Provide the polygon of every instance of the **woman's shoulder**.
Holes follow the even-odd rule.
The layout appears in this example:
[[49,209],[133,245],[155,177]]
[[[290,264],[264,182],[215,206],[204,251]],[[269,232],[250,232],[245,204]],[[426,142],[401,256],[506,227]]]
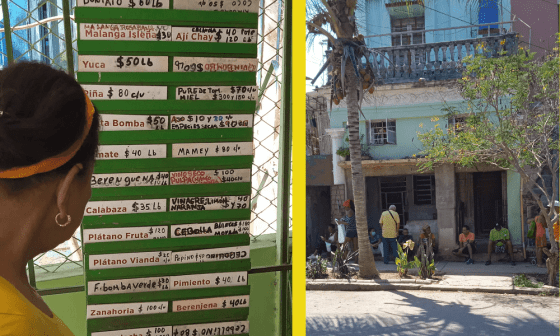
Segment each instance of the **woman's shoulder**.
[[24,297],[11,283],[4,279],[5,278],[0,277],[0,314],[5,314],[25,316],[29,314],[31,310],[30,304]]

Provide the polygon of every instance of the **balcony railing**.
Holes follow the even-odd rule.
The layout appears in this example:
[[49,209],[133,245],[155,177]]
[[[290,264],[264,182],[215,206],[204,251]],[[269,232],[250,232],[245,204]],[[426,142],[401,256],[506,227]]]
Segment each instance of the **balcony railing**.
[[[458,34],[451,34],[448,30],[469,29],[476,28],[477,34],[482,31],[485,35],[475,38],[448,41],[374,48],[370,49],[376,53],[369,60],[374,69],[379,84],[392,84],[418,81],[422,78],[426,80],[443,80],[460,78],[465,67],[463,60],[469,55],[473,55],[485,52],[490,57],[498,57],[501,51],[505,51],[509,54],[516,51],[518,47],[517,33],[503,30],[503,25],[511,22],[492,23],[501,27],[495,30],[481,25],[419,31],[413,33],[431,33],[448,34],[450,39]],[[410,35],[412,31],[406,32],[369,36],[365,38],[387,37],[398,35]],[[481,44],[484,44],[486,51],[477,47]]]

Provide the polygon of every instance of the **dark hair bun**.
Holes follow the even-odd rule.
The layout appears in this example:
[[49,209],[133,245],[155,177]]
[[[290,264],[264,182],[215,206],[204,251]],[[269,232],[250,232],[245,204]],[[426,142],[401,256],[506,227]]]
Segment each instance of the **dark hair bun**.
[[[0,117],[0,170],[6,170],[16,167],[28,166],[62,153],[73,145],[83,134],[86,121],[86,102],[83,90],[73,77],[62,71],[54,69],[47,65],[35,62],[19,62],[0,71],[0,109],[3,113]],[[99,123],[97,112],[88,137],[75,157],[68,163],[55,171],[68,170],[76,163],[86,163],[93,161],[97,147]]]

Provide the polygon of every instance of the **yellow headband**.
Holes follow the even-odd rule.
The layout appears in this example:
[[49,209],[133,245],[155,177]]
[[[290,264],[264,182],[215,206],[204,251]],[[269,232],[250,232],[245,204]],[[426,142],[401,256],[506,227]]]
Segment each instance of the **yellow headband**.
[[50,158],[44,160],[30,166],[13,168],[2,172],[0,172],[0,178],[11,178],[9,179],[23,178],[42,173],[48,172],[56,169],[62,166],[71,160],[76,154],[82,145],[89,133],[92,123],[95,111],[94,107],[86,93],[84,92],[86,103],[86,126],[84,129],[83,135],[68,149],[62,153]]

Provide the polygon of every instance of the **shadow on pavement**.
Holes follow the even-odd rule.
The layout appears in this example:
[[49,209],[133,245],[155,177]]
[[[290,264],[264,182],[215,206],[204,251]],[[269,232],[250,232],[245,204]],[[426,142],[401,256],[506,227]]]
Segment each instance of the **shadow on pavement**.
[[[350,335],[355,336],[388,335],[441,336],[446,335],[477,336],[558,335],[559,328],[541,317],[524,309],[529,314],[530,318],[509,316],[506,311],[502,316],[498,304],[507,302],[497,302],[497,300],[486,301],[484,308],[474,308],[468,305],[432,300],[419,297],[407,292],[394,291],[394,293],[401,296],[403,300],[396,300],[392,303],[385,304],[381,309],[384,317],[376,316],[375,313],[353,317],[350,310],[347,317],[338,312],[339,316],[325,317],[313,316],[307,317],[306,336],[329,336],[334,335],[341,336]],[[492,318],[482,314],[476,314],[475,310],[491,308],[495,308]],[[408,315],[399,314],[402,306],[414,307],[415,313]],[[552,308],[557,306],[551,304],[550,310],[552,314],[557,313]],[[523,297],[519,297],[519,306],[524,302]],[[513,298],[503,297],[511,302]],[[394,317],[385,317],[392,314]]]

